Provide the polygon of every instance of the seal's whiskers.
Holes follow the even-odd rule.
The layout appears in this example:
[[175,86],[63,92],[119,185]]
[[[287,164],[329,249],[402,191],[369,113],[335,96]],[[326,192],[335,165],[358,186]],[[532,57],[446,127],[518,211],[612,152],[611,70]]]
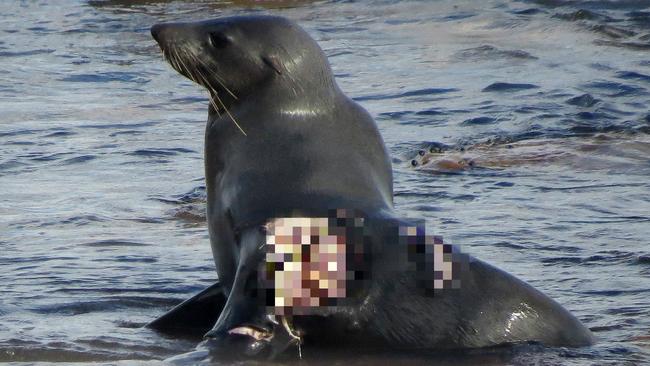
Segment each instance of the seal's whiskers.
[[200,80],[199,84],[204,85],[208,90],[210,94],[209,102],[215,110],[218,115],[218,116],[222,116],[220,112],[223,107],[218,106],[215,101],[212,97],[213,93],[216,96],[217,92],[211,85],[207,80],[205,76],[197,69],[197,74]]
[[[212,85],[206,75],[203,74],[199,68],[195,67],[191,69],[185,61],[187,59],[197,64],[203,65],[210,72],[210,68],[201,60],[186,50],[173,47],[163,51],[163,56],[172,66],[178,72],[185,75],[193,81],[207,88],[211,95],[210,102],[219,116],[221,115],[219,111],[223,109],[239,130],[247,137],[246,133],[227,108],[225,104],[220,98],[216,89]],[[222,87],[234,98],[238,99],[235,94],[226,87],[219,79],[218,75],[212,70],[216,81]],[[218,104],[222,105],[220,108]]]
[[194,61],[200,64],[204,67],[209,71],[212,72],[212,76],[214,76],[216,81],[218,82],[220,86],[226,90],[233,98],[237,100],[238,98],[230,89],[225,86],[221,78],[220,77],[213,68],[212,68],[202,60],[200,58],[196,57],[193,56],[188,53],[186,53],[188,56],[192,57],[193,61]]
[[177,57],[175,53],[173,48],[170,48],[169,53],[169,55],[170,63],[175,70],[181,73],[182,73],[182,71],[178,66]]
[[232,115],[226,107],[222,100],[219,97],[217,93],[214,94],[214,95],[222,106],[230,118],[239,129],[244,135],[244,136],[248,136]]
[[197,67],[190,69],[184,60],[193,59],[187,50],[181,49],[182,52],[185,57],[179,57],[182,61],[183,66],[184,66],[186,71],[191,75],[192,80],[201,85],[210,90],[208,91],[216,92],[213,87],[209,84],[207,80]]
[[[214,98],[210,98],[210,101],[217,111],[220,109],[215,105],[214,100],[215,97],[223,109],[236,126],[242,133],[244,136],[248,136],[246,133],[230,112],[223,101],[222,101],[214,87],[210,84],[207,77],[197,68],[196,70],[198,75],[200,75],[205,85],[204,86],[210,90],[213,94]],[[193,61],[200,62],[199,58],[193,57]],[[185,53],[189,56],[193,56],[190,53]]]
[[203,85],[201,81],[197,79],[196,75],[191,70],[186,63],[184,58],[180,56],[178,51],[179,50],[175,49],[175,55],[179,62],[180,66],[187,74],[190,79],[200,85]]
[[[187,71],[184,67],[183,69],[183,63],[181,62],[181,58],[179,57],[178,52],[176,48],[172,48],[170,53],[173,55],[174,63],[174,65],[178,72],[183,73],[183,71]],[[188,77],[194,81],[192,78],[191,74],[188,73]]]

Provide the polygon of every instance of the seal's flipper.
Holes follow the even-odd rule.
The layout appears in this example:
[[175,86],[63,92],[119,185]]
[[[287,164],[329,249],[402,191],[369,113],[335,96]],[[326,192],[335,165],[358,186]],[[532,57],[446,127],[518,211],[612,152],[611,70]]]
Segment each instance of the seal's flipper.
[[166,313],[146,325],[148,327],[163,333],[178,334],[201,337],[206,332],[212,328],[222,311],[227,299],[219,282],[217,282],[190,298],[184,301]]

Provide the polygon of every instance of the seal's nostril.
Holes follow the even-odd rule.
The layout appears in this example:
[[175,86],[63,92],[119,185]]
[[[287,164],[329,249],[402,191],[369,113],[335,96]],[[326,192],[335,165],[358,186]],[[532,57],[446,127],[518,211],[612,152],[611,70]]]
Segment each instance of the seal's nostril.
[[163,28],[162,24],[156,24],[151,27],[151,34],[154,39],[158,42],[160,42],[160,37],[161,29]]

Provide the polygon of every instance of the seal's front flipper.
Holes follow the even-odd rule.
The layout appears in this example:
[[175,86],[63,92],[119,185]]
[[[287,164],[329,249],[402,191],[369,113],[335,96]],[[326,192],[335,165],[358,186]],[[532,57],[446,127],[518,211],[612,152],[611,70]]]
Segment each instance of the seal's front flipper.
[[149,323],[146,326],[163,333],[202,337],[204,333],[211,329],[217,320],[222,311],[227,299],[219,282],[217,282],[187,300],[176,306],[168,312]]

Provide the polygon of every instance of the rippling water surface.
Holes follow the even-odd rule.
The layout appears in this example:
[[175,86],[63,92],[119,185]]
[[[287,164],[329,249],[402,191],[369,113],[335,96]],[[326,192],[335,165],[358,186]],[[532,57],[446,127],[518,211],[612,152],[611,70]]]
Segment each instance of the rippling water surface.
[[[0,361],[154,361],[193,351],[199,340],[167,338],[141,326],[216,279],[204,218],[202,147],[207,108],[206,94],[165,65],[148,31],[155,21],[266,13],[283,15],[301,23],[326,51],[342,89],[369,110],[376,120],[393,157],[397,209],[405,216],[426,218],[437,231],[473,254],[531,283],[575,313],[599,338],[595,346],[579,349],[544,349],[529,347],[487,354],[414,356],[408,355],[342,357],[356,364],[572,364],[641,364],[650,362],[650,11],[646,1],[372,1],[276,2],[234,1],[6,1],[0,2],[0,279]],[[472,161],[474,166],[446,169],[436,162]],[[202,360],[196,352],[176,359],[183,365]],[[332,354],[316,363],[329,364],[336,359]]]

